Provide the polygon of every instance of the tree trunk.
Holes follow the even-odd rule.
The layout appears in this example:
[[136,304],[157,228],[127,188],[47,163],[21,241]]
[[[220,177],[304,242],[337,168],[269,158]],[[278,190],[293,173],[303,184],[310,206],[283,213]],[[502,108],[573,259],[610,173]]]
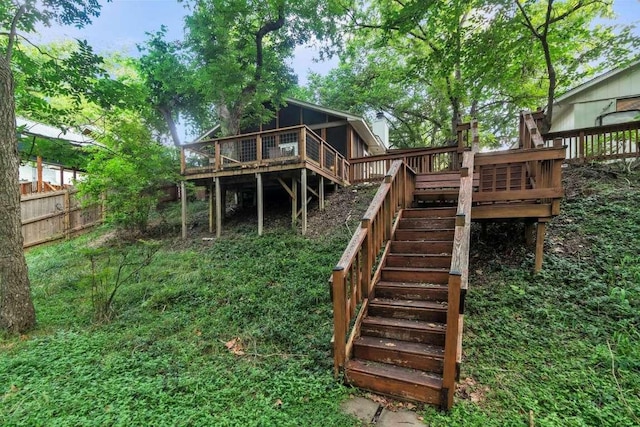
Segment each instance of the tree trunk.
[[30,293],[30,286],[27,267],[23,249],[23,238],[21,228],[21,216],[19,182],[19,157],[17,148],[14,91],[14,82],[9,62],[4,57],[0,57],[0,243],[0,301],[0,328],[11,333],[21,333],[27,331],[35,325],[35,312]]
[[179,136],[177,130],[176,125],[170,110],[164,107],[159,107],[158,109],[161,113],[169,129],[174,145],[174,146],[178,147],[181,145]]
[[547,104],[546,113],[542,123],[541,133],[547,133],[551,128],[553,117],[553,111],[555,94],[555,90],[557,82],[557,78],[555,68],[554,68],[551,56],[550,47],[545,36],[541,41],[544,52],[545,60],[549,79],[549,83],[547,97]]

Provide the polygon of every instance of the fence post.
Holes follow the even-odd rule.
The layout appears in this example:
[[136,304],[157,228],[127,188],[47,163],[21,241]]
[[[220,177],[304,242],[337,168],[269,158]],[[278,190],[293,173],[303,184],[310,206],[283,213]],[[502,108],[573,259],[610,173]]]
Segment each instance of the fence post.
[[579,155],[580,161],[579,159],[580,164],[585,162],[585,135],[583,131],[582,130],[579,134],[579,142],[578,140],[579,145],[578,149],[579,151]]
[[70,194],[70,190],[66,188],[64,195],[64,205],[63,209],[64,217],[64,234],[66,239],[68,239],[70,234],[70,215],[71,211]]

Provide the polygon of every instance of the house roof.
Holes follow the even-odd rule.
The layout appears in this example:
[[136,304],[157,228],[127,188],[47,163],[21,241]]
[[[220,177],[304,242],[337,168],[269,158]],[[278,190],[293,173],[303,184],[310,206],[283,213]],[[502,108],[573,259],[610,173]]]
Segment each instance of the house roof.
[[635,67],[640,65],[640,59],[635,61],[624,67],[619,67],[611,70],[600,75],[595,77],[588,81],[569,90],[555,99],[555,102],[558,103],[566,100],[576,95],[597,85],[602,82],[612,78],[622,73]]
[[[386,148],[377,136],[371,130],[366,122],[362,117],[346,112],[291,98],[286,98],[287,105],[295,105],[300,107],[317,111],[341,118],[349,122],[358,133],[368,147],[372,154],[380,154],[385,152]],[[220,125],[216,125],[197,138],[194,142],[202,141],[212,133],[219,129]]]
[[16,117],[16,123],[18,127],[24,126],[24,130],[20,133],[28,135],[37,136],[44,138],[63,140],[73,145],[80,146],[92,145],[97,144],[95,140],[85,135],[66,129],[62,129],[34,121],[20,117]]

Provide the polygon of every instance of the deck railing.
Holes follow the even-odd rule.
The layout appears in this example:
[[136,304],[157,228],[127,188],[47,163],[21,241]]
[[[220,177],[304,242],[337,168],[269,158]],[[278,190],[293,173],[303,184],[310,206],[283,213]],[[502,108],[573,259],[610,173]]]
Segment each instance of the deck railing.
[[443,399],[442,404],[443,408],[448,409],[452,406],[455,389],[455,384],[459,375],[459,364],[461,360],[462,329],[464,300],[468,286],[469,254],[472,198],[473,190],[473,178],[475,150],[463,154],[462,167],[460,171],[461,178],[456,217],[452,258],[448,282],[448,300],[443,372]]
[[343,156],[318,135],[305,125],[291,127],[208,140],[183,145],[181,149],[181,171],[183,175],[187,175],[228,170],[283,164],[308,162],[343,181],[347,181],[349,176],[349,164]]
[[480,153],[475,156],[475,169],[479,174],[479,190],[473,194],[473,202],[480,204],[500,202],[521,201],[553,200],[555,215],[559,214],[559,202],[563,195],[561,176],[561,169],[564,158],[565,147],[556,147],[552,148],[539,148],[516,150],[510,150],[503,152],[496,152]]
[[457,144],[443,147],[392,150],[385,154],[365,157],[350,160],[350,182],[353,183],[382,180],[392,163],[396,160],[402,160],[417,173],[427,173],[460,170],[461,153],[468,149],[471,143],[470,139],[471,123],[462,123],[457,126]]
[[630,158],[640,158],[640,121],[624,123],[554,132],[543,135],[546,147],[559,144],[567,146],[566,161],[573,163],[581,163],[591,161],[597,161],[616,160]]
[[[380,256],[381,250],[387,251],[394,227],[394,222],[400,209],[408,207],[413,199],[413,191],[415,184],[415,173],[403,160],[395,160],[392,164],[361,222],[360,228],[355,231],[348,246],[333,271],[332,278],[332,288],[334,319],[334,363],[336,374],[348,359],[359,324],[368,304],[368,297],[380,273],[380,260],[384,258],[384,253]],[[362,304],[358,317],[353,323],[357,308]]]
[[544,141],[539,132],[538,122],[541,117],[541,113],[539,112],[534,113],[526,111],[522,111],[520,115],[519,136],[519,148],[523,149],[527,149],[541,147],[544,145]]

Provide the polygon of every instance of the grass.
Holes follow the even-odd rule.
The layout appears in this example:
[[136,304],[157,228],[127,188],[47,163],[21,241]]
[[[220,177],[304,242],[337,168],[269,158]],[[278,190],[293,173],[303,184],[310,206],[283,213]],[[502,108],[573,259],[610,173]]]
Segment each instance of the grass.
[[[5,337],[0,344],[0,425],[163,425],[350,426],[360,422],[341,413],[339,404],[353,391],[333,379],[331,352],[332,317],[326,279],[349,239],[342,221],[336,231],[307,239],[288,229],[273,227],[259,239],[253,226],[240,225],[215,243],[164,237],[153,262],[116,295],[116,318],[108,323],[95,323],[91,303],[90,268],[83,248],[101,238],[99,231],[55,245],[30,250],[27,256],[39,324],[34,332],[24,337]],[[429,407],[417,409],[429,426],[528,426],[531,418],[536,426],[631,426],[640,424],[640,175],[598,167],[572,169],[567,175],[563,213],[550,224],[543,272],[532,275],[533,257],[520,238],[524,229],[509,224],[490,226],[487,239],[474,234],[470,285],[465,320],[463,378],[453,410],[446,414]],[[126,242],[110,251],[126,250],[135,258],[141,255],[141,244]],[[170,225],[165,230],[176,236],[176,228]]]

